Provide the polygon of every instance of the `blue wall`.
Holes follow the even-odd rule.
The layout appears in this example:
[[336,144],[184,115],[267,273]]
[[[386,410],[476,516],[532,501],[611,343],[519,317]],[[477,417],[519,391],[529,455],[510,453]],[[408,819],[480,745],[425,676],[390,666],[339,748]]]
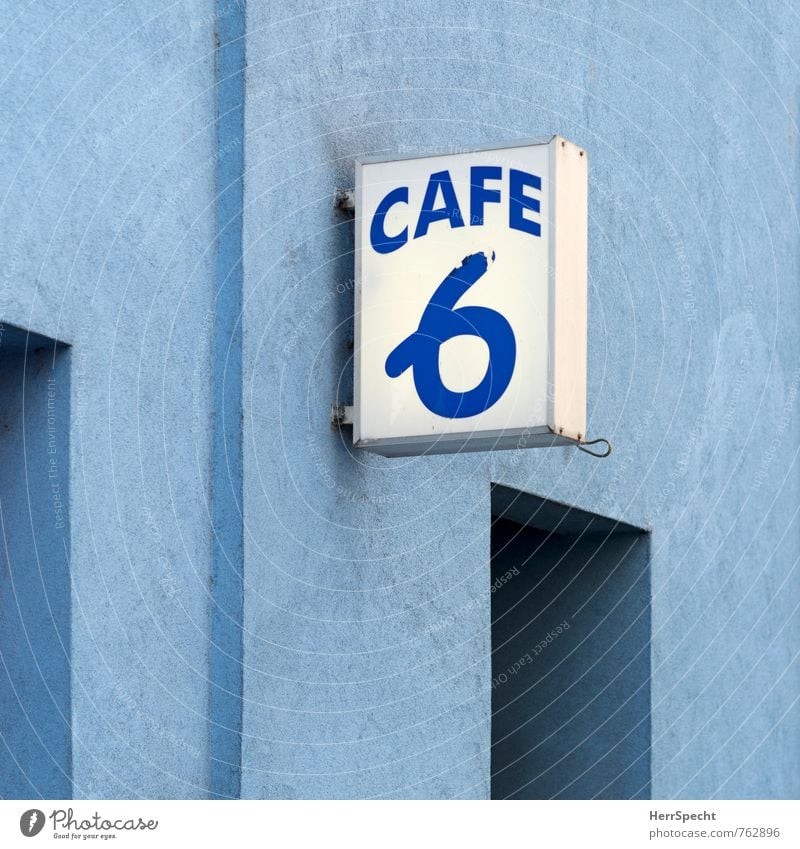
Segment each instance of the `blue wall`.
[[[211,0],[190,0],[168,4],[147,0],[113,6],[97,2],[69,4],[49,0],[25,6],[2,1],[4,74],[0,94],[3,154],[0,172],[0,320],[71,343],[70,503],[72,604],[71,700],[74,795],[78,797],[205,797],[209,791],[209,649],[211,534],[208,518],[212,411],[211,330],[213,326],[214,186],[216,165],[214,123],[214,8]],[[53,787],[44,795],[63,795]]]
[[[798,688],[797,469],[794,465],[798,383],[797,73],[798,25],[788,7],[746,9],[719,2],[704,5],[506,2],[282,2],[248,4],[245,211],[245,686],[243,792],[250,796],[486,796],[489,792],[489,481],[497,481],[652,529],[652,793],[657,796],[794,796],[800,790]],[[590,329],[589,434],[611,438],[616,452],[604,462],[569,449],[396,461],[355,453],[327,421],[332,400],[350,401],[352,226],[332,208],[334,187],[352,185],[354,156],[470,146],[558,131],[590,151]]]
[[[0,90],[4,154],[0,177],[0,320],[72,344],[70,418],[71,708],[74,796],[208,796],[212,791],[212,717],[241,715],[241,793],[245,796],[384,796],[487,797],[490,792],[490,482],[494,481],[652,529],[652,794],[658,797],[793,797],[800,793],[798,679],[798,479],[796,459],[798,364],[797,98],[800,28],[790,7],[648,3],[269,0],[237,2],[31,4],[6,3],[5,74]],[[330,429],[329,404],[352,393],[352,222],[332,207],[335,187],[352,185],[354,156],[472,146],[557,131],[588,149],[590,158],[590,327],[589,434],[611,438],[616,452],[601,462],[569,448],[393,461],[351,451],[348,432]],[[243,152],[242,519],[237,518],[235,473],[230,503],[219,503],[219,448],[236,442],[237,400],[219,391],[224,335],[217,294],[236,262],[219,263],[216,241],[225,157]],[[220,563],[208,517],[221,509],[243,525],[243,629],[222,672],[211,664],[211,618],[236,610],[238,572],[226,573],[229,608],[218,606]],[[237,108],[238,91],[215,90],[215,15],[219,33],[246,23],[247,74],[244,137],[216,133],[215,118]],[[243,700],[213,706],[211,677],[236,679],[241,646]],[[235,763],[216,789],[239,785]]]

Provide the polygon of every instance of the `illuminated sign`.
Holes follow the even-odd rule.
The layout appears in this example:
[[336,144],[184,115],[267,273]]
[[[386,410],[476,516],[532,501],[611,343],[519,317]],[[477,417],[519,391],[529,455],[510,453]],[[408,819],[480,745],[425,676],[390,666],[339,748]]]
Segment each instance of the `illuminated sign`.
[[579,147],[557,136],[550,140],[461,153],[394,159],[362,159],[356,163],[356,288],[354,445],[390,456],[565,444],[585,439],[586,393],[587,212],[587,155]]

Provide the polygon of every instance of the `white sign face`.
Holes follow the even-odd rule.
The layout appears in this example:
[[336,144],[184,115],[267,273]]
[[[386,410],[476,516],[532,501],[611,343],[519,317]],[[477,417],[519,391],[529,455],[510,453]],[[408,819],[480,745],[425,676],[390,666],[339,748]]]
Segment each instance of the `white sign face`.
[[354,444],[390,456],[559,444],[585,438],[587,162],[585,152],[558,136],[547,141],[471,152],[381,161],[359,160],[356,177],[356,291]]

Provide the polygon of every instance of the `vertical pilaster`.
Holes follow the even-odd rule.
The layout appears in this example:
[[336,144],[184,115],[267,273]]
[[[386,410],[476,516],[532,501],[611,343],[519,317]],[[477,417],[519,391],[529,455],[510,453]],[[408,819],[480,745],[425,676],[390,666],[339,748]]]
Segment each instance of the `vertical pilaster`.
[[245,60],[245,0],[216,0],[216,215],[215,308],[213,351],[215,416],[212,481],[212,513],[214,540],[212,573],[210,722],[211,726],[211,798],[238,798],[241,785],[243,556],[242,471],[242,230]]

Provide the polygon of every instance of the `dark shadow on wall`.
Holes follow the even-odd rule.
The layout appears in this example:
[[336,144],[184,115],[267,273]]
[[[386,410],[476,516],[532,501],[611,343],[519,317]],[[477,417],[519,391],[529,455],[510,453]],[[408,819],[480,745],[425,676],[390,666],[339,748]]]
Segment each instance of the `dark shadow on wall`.
[[71,798],[70,657],[70,602],[68,500],[69,459],[68,446],[70,387],[69,347],[6,325],[0,327],[0,796],[6,798]]
[[492,562],[492,798],[539,799],[650,798],[650,625],[649,535],[634,527],[496,485],[493,490]]

